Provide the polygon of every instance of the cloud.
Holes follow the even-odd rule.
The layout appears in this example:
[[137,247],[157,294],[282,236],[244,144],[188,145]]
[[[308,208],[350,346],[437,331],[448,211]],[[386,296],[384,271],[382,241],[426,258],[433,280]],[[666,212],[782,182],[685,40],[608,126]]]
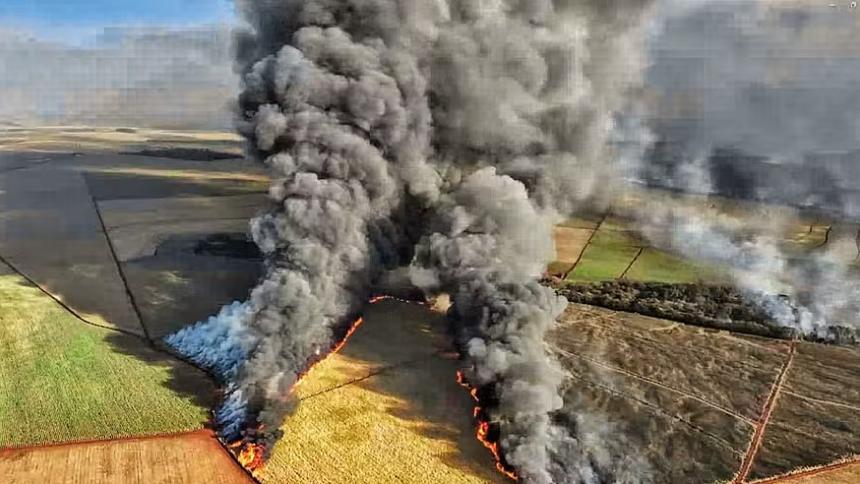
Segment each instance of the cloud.
[[230,28],[224,24],[190,28],[172,29],[153,27],[121,27],[105,29],[91,46],[75,46],[46,40],[22,30],[0,27],[0,119],[30,123],[74,123],[100,125],[125,125],[188,128],[225,128],[231,125],[229,104],[238,89],[238,81],[232,70],[231,39]]

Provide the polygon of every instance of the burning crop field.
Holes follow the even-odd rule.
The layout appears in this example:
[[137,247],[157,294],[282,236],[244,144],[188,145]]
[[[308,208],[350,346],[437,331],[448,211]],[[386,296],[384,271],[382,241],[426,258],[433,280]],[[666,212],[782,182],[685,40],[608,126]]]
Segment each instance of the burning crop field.
[[[225,306],[219,314],[165,338],[177,353],[214,373],[225,387],[214,421],[219,434],[244,466],[258,473],[271,457],[300,401],[295,391],[317,366],[341,349],[360,324],[380,278],[389,270],[406,267],[404,279],[426,298],[450,295],[449,327],[463,366],[456,379],[474,398],[475,437],[490,453],[501,475],[531,483],[652,480],[645,454],[617,452],[611,417],[585,404],[572,410],[565,403],[572,375],[546,338],[568,306],[566,300],[540,279],[554,256],[553,226],[583,207],[598,207],[614,200],[625,170],[646,159],[650,132],[634,114],[649,55],[642,46],[668,17],[668,2],[568,2],[541,0],[506,2],[301,1],[238,2],[248,27],[237,36],[237,65],[243,76],[236,126],[248,143],[248,154],[268,166],[273,177],[269,209],[251,222],[252,234],[264,257],[265,273],[246,301]],[[826,340],[837,313],[857,314],[851,301],[857,284],[845,284],[843,275],[822,275],[823,258],[794,265],[764,239],[740,238],[745,227],[717,215],[703,222],[708,210],[641,203],[615,208],[638,227],[635,235],[669,251],[729,267],[732,280],[779,324]],[[835,292],[835,299],[800,291],[800,280],[812,277]],[[619,245],[625,236],[596,230],[585,244]],[[611,272],[622,278],[633,267],[620,262]],[[630,256],[643,254],[644,247],[630,246]],[[601,264],[611,256],[590,252]],[[605,267],[585,278],[601,279]],[[566,270],[576,270],[585,253]]]
[[[852,467],[860,450],[860,345],[860,137],[852,102],[838,103],[833,94],[860,82],[854,71],[816,63],[817,56],[857,61],[860,50],[822,46],[819,37],[847,38],[860,27],[792,3],[663,0],[236,0],[231,60],[238,87],[231,114],[237,135],[132,128],[10,129],[0,150],[0,248],[2,295],[24,299],[0,306],[0,362],[0,412],[0,470],[13,459],[30,462],[91,452],[104,462],[65,480],[110,479],[125,473],[108,462],[125,452],[159,453],[161,444],[192,456],[204,451],[237,482],[520,482],[532,484],[744,483],[807,479]],[[81,448],[25,449],[21,445],[126,438],[122,443],[81,442]],[[197,57],[171,83],[208,75]],[[55,307],[44,315],[25,307],[36,292]],[[208,59],[226,77],[225,51]],[[195,483],[195,470],[182,468],[176,478]],[[702,30],[721,48],[701,44]],[[159,474],[149,467],[130,481]],[[26,290],[12,293],[13,275]],[[790,50],[778,39],[797,38]]]
[[552,226],[607,175],[597,161],[607,155],[613,111],[623,109],[626,90],[635,88],[635,71],[644,67],[625,52],[644,35],[652,1],[568,4],[531,0],[515,7],[446,2],[340,2],[239,2],[250,27],[238,40],[238,63],[243,73],[243,91],[239,99],[239,129],[248,139],[250,153],[272,169],[271,210],[252,221],[253,236],[266,258],[266,273],[247,301],[226,307],[219,315],[168,337],[166,342],[185,357],[213,371],[225,383],[225,397],[214,418],[223,441],[235,444],[241,458],[256,464],[259,453],[265,459],[282,434],[281,425],[296,405],[291,391],[315,363],[333,351],[355,323],[383,269],[408,265],[410,282],[428,295],[449,293],[453,302],[450,313],[469,385],[494,397],[479,433],[510,475],[532,482],[551,482],[602,471],[583,468],[576,435],[553,421],[552,414],[561,408],[564,371],[547,350],[543,338],[565,307],[565,300],[538,282],[553,255]]

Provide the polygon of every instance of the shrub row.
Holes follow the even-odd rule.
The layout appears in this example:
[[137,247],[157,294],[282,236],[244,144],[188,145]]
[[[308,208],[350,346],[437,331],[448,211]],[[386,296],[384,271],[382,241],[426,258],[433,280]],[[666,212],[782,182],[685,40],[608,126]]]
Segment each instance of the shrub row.
[[[841,344],[859,344],[860,336],[856,330],[843,326],[835,325],[827,328],[827,334],[814,336],[798,334],[794,329],[778,324],[763,307],[755,303],[731,286],[693,283],[679,284],[617,280],[590,284],[578,284],[556,285],[557,291],[572,302],[598,306],[619,311],[630,312],[676,321],[692,325],[780,339],[789,339],[797,337],[808,340]],[[785,296],[778,296],[790,303]]]

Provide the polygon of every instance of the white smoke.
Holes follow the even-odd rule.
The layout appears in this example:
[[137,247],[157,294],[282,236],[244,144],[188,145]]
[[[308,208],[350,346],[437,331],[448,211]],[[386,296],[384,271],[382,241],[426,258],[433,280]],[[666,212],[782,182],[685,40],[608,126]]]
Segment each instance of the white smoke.
[[[667,159],[645,158],[634,170],[659,174],[659,185],[693,193],[722,193],[727,190],[748,197],[812,207],[839,225],[856,215],[856,179],[852,170],[858,165],[848,152],[860,148],[860,132],[853,93],[860,84],[860,50],[849,39],[860,33],[860,25],[842,9],[823,8],[813,2],[703,2],[666,16],[660,35],[651,46],[653,61],[648,71],[648,87],[656,97],[645,115],[658,140],[667,141],[671,170],[661,172]],[[721,200],[711,209],[683,205],[677,200],[632,209],[642,231],[655,245],[728,269],[735,283],[770,312],[776,321],[807,336],[830,338],[833,325],[857,329],[860,319],[856,303],[859,288],[850,270],[856,251],[846,258],[833,245],[801,254],[784,242],[785,223],[776,223],[762,208],[750,207],[751,220],[742,222],[720,210]],[[710,158],[714,150],[729,147],[735,149],[722,155],[727,165],[718,165]],[[818,157],[821,152],[847,152],[840,156]],[[760,155],[762,159],[741,158],[745,155]]]
[[205,25],[194,27],[112,27],[104,29],[91,45],[74,45],[46,40],[39,35],[20,29],[0,28],[0,116],[5,120],[29,124],[72,123],[106,126],[128,125],[166,128],[227,129],[231,120],[228,100],[236,95],[237,78],[231,70],[230,29],[227,25]]

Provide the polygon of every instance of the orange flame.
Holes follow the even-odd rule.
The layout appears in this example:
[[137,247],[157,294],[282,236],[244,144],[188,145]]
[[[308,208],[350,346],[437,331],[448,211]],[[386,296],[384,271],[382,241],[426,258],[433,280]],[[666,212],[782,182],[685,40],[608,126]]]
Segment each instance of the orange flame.
[[406,299],[393,296],[389,295],[375,295],[368,300],[369,304],[375,304],[386,300],[390,300],[397,301],[403,303],[410,304],[414,304],[422,306],[426,306],[426,302],[418,301],[410,299]]
[[345,347],[348,341],[351,337],[358,329],[362,325],[364,321],[362,317],[360,317],[354,321],[352,325],[348,330],[346,334],[342,340],[332,349],[331,353],[336,353],[340,351],[344,347]]
[[[518,475],[514,471],[507,468],[502,462],[502,457],[498,443],[491,442],[488,437],[490,427],[490,423],[479,419],[483,409],[479,406],[475,406],[473,410],[473,416],[478,422],[476,433],[477,440],[485,447],[491,451],[495,461],[497,470],[511,479],[518,480]],[[471,396],[476,402],[480,403],[477,388],[471,387],[462,371],[458,370],[456,374],[457,383],[461,386],[468,389]]]
[[329,354],[313,363],[301,374],[297,377],[296,381],[292,386],[288,392],[291,393],[300,385],[316,366],[333,354],[337,353],[344,347],[345,347],[351,337],[358,329],[362,325],[364,321],[361,316],[354,321],[341,341],[334,345]]
[[[239,440],[226,445],[235,454],[238,461],[243,467],[247,469],[256,477],[258,472],[262,469],[264,462],[265,448],[262,444],[257,444],[243,440]],[[340,342],[336,343],[327,355],[311,364],[303,373],[299,375],[289,391],[291,393],[295,390],[317,365],[330,356],[338,352],[345,347],[349,340],[362,324],[365,320],[360,316],[353,322]],[[368,303],[373,304],[389,299],[399,299],[384,295],[371,297]],[[401,300],[405,303],[410,301]],[[261,425],[259,430],[263,430]]]
[[246,469],[256,476],[262,469],[264,462],[263,458],[264,454],[264,447],[258,444],[248,443],[244,447],[238,454],[237,457],[238,462]]

